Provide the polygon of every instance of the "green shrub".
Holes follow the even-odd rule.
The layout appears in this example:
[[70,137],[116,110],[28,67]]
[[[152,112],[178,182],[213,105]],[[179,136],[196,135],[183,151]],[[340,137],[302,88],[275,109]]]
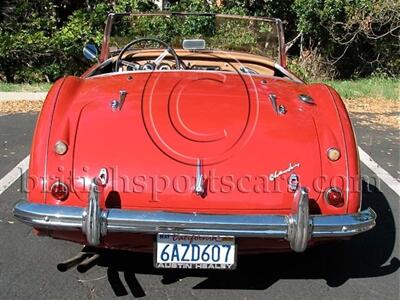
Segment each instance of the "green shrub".
[[372,75],[378,73],[395,77],[400,75],[400,60],[399,56],[400,48],[399,40],[400,30],[400,2],[388,0],[295,0],[293,7],[297,15],[297,30],[303,33],[303,47],[309,51],[318,51],[322,56],[326,64],[333,64],[340,78],[346,78]]
[[[202,0],[173,1],[170,11],[201,11],[243,15],[269,16],[278,17],[285,21],[286,36],[289,41],[301,31],[302,37],[288,53],[295,57],[291,66],[307,78],[320,77],[326,78],[335,77],[343,78],[373,75],[395,77],[400,75],[400,47],[399,43],[400,27],[400,2],[388,0],[293,0],[284,1],[270,0],[254,1],[225,0],[221,8]],[[151,0],[124,0],[114,1],[104,0],[82,1],[29,0],[6,1],[0,11],[0,37],[0,79],[10,82],[22,82],[53,81],[57,78],[66,74],[80,74],[90,65],[82,58],[82,46],[89,41],[99,47],[101,43],[106,15],[111,11],[121,12],[128,11],[152,11],[158,9]],[[212,29],[207,20],[200,22],[194,18],[189,18],[177,28],[158,19],[140,21],[133,29],[137,35],[152,30],[168,42],[179,34],[192,35]],[[243,28],[235,28],[229,29],[227,24],[226,35],[215,40],[214,44],[222,45],[227,49],[236,40],[232,36],[236,31],[242,42],[246,41],[250,49],[257,41]]]

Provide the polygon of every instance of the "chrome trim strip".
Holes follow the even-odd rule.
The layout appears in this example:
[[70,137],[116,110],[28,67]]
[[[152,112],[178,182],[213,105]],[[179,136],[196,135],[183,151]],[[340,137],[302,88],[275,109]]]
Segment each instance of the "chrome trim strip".
[[[307,242],[310,238],[329,237],[342,237],[351,236],[369,230],[375,226],[376,213],[370,208],[355,214],[341,215],[312,215],[307,218],[308,196],[302,189],[294,199],[298,198],[299,213],[295,215],[220,215],[180,213],[153,211],[144,211],[113,209],[103,210],[91,220],[98,220],[98,226],[92,227],[92,231],[87,237],[89,243],[96,244],[96,238],[115,232],[136,233],[146,233],[151,234],[159,232],[167,232],[197,234],[221,234],[232,235],[236,237],[279,238],[285,238],[289,240],[291,246],[294,251],[304,251]],[[79,231],[83,230],[87,235],[87,211],[83,208],[32,203],[23,200],[16,204],[13,212],[16,219],[35,228],[54,230]]]
[[119,110],[121,111],[127,95],[127,91],[125,90],[120,90],[119,93]]

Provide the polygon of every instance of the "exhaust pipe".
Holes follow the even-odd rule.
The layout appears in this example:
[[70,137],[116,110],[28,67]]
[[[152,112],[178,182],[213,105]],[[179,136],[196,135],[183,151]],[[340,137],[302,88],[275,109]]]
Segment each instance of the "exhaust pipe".
[[78,265],[77,268],[78,272],[83,273],[84,273],[87,271],[96,264],[97,260],[100,258],[100,254],[93,254],[92,256],[87,258]]
[[81,252],[75,256],[58,264],[57,267],[57,269],[61,272],[65,272],[76,265],[80,263],[86,258],[90,255],[89,253]]

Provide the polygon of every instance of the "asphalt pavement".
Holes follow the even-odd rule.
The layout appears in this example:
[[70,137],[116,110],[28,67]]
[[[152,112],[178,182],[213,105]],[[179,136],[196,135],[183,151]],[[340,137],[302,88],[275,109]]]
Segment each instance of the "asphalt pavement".
[[[235,271],[164,271],[153,269],[152,255],[121,252],[110,252],[105,254],[95,266],[82,275],[75,268],[61,274],[56,268],[57,263],[75,255],[82,248],[78,245],[45,237],[36,237],[29,227],[14,220],[12,216],[12,208],[15,202],[26,196],[21,190],[22,183],[19,179],[0,196],[0,299],[127,299],[138,297],[149,299],[342,299],[399,299],[400,268],[399,237],[399,196],[370,170],[363,165],[362,171],[366,179],[363,183],[363,207],[372,207],[378,214],[377,225],[373,230],[355,237],[351,240],[315,247],[301,254],[289,253],[239,256],[239,265]],[[29,153],[31,138],[37,114],[0,115],[0,179]],[[355,128],[359,145],[381,166],[395,178],[399,178],[399,148],[398,131],[390,128],[380,131],[364,125],[354,116]]]

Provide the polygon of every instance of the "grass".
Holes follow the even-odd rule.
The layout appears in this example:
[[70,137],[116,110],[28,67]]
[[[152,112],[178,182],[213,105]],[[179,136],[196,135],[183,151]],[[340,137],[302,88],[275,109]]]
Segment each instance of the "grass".
[[50,83],[43,83],[23,84],[15,84],[7,83],[0,81],[0,92],[47,92],[50,88],[52,84]]
[[400,78],[396,79],[387,79],[383,78],[371,77],[371,78],[352,80],[328,81],[325,82],[336,89],[341,96],[345,99],[370,98],[391,100],[400,101]]
[[[372,78],[353,80],[347,80],[327,81],[325,82],[335,88],[344,99],[368,98],[392,100],[400,101],[400,79],[389,79],[373,77]],[[20,84],[15,84],[5,83],[0,81],[0,92],[45,92],[49,90],[51,83]]]

